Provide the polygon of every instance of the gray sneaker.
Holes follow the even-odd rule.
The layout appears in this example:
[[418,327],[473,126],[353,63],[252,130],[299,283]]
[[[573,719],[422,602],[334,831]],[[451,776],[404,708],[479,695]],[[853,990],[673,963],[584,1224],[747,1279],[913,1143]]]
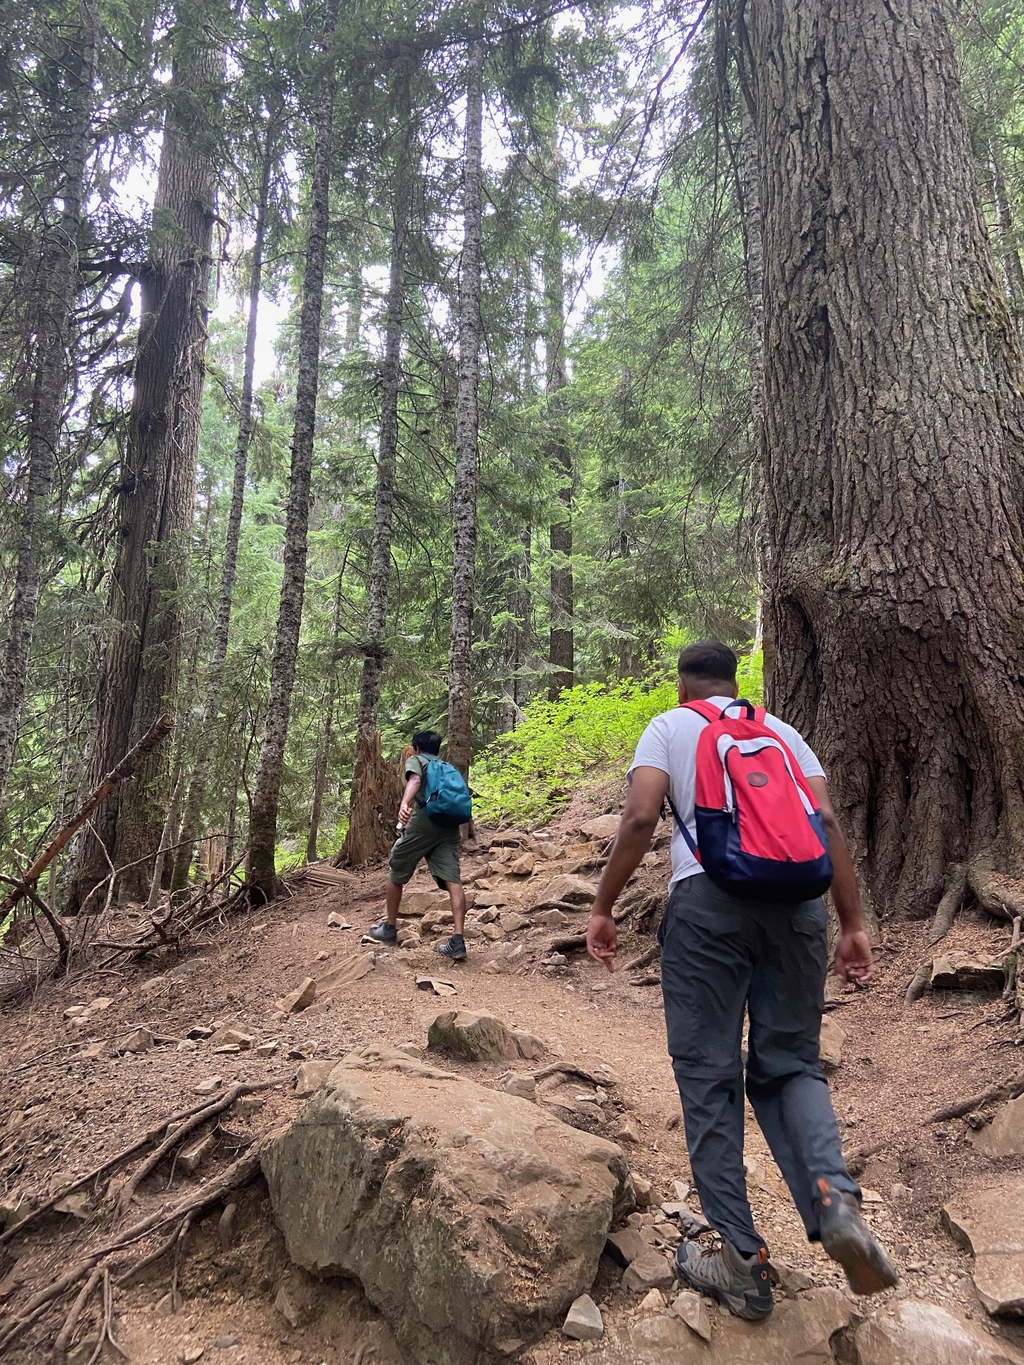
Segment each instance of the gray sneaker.
[[818,1212],[821,1244],[828,1255],[843,1267],[852,1291],[858,1295],[872,1294],[898,1284],[898,1273],[887,1255],[877,1243],[860,1216],[859,1203],[853,1194],[833,1190],[823,1178],[817,1181],[819,1193],[815,1203]]
[[384,943],[395,943],[397,939],[397,927],[385,922],[371,926],[367,932],[367,936],[377,942]]
[[752,1321],[762,1320],[772,1312],[773,1306],[767,1249],[763,1246],[753,1256],[743,1257],[731,1243],[723,1239],[720,1247],[705,1249],[696,1241],[685,1241],[676,1249],[675,1262],[680,1278],[698,1292],[712,1296],[738,1317]]
[[463,935],[454,934],[437,945],[438,954],[452,961],[465,961],[467,956],[465,944]]

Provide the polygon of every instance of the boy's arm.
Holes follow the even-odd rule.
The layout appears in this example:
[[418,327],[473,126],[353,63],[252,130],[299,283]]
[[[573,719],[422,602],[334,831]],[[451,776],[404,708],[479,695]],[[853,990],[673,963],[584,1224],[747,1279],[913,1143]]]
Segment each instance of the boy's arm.
[[405,788],[399,810],[398,816],[399,820],[403,825],[408,823],[413,814],[413,799],[421,784],[421,777],[417,774],[410,775]]
[[835,947],[835,973],[843,980],[866,981],[873,973],[873,956],[863,920],[856,874],[845,838],[829,798],[825,777],[808,777],[808,782],[820,807],[826,831],[833,868],[832,899],[840,924],[840,934]]
[[649,848],[669,785],[668,773],[653,767],[641,766],[633,769],[631,785],[610,856],[602,874],[587,929],[587,952],[612,973],[616,947],[617,934],[612,912],[615,901]]

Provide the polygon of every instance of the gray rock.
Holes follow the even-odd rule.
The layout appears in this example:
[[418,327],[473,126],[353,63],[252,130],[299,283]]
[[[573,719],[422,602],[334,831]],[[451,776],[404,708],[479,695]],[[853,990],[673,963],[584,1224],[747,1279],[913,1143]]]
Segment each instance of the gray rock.
[[1024,1315],[1024,1177],[1018,1175],[964,1191],[942,1210],[943,1221],[953,1237],[974,1254],[974,1282],[984,1307],[990,1314]]
[[685,1290],[674,1298],[671,1311],[704,1340],[710,1342],[712,1337],[712,1319],[709,1305],[701,1295],[691,1290]]
[[509,875],[517,877],[528,877],[534,872],[535,864],[535,856],[528,851],[512,862],[508,870]]
[[568,1306],[592,1284],[610,1223],[627,1209],[631,1194],[623,1153],[612,1144],[561,1124],[541,1109],[459,1077],[439,1079],[432,1069],[402,1055],[367,1057],[369,1049],[339,1064],[292,1125],[269,1146],[262,1160],[274,1212],[293,1261],[315,1273],[356,1276],[368,1298],[390,1323],[404,1352],[424,1365],[481,1365],[508,1352],[513,1341],[526,1346],[562,1322]]
[[847,1034],[831,1015],[825,1014],[822,1018],[819,1046],[819,1057],[825,1071],[833,1071],[841,1065],[843,1049]]
[[641,1313],[650,1312],[664,1312],[666,1303],[663,1293],[655,1288],[648,1291],[637,1307],[637,1311]]
[[211,1046],[218,1047],[236,1046],[240,1050],[249,1050],[253,1045],[255,1040],[253,1035],[228,1026],[224,1026],[218,1029],[210,1038]]
[[508,1094],[532,1101],[536,1100],[537,1085],[533,1075],[518,1075],[510,1071],[503,1079],[503,1090]]
[[604,841],[615,837],[618,831],[620,816],[615,814],[609,814],[587,821],[580,826],[579,830],[585,839]]
[[295,1095],[300,1098],[305,1098],[315,1093],[326,1080],[330,1073],[337,1064],[336,1060],[313,1060],[304,1062],[297,1069],[295,1081]]
[[223,1085],[223,1078],[220,1076],[213,1076],[205,1079],[197,1084],[194,1088],[194,1093],[201,1095],[208,1095],[213,1093]]
[[149,1050],[154,1045],[155,1039],[153,1033],[148,1029],[139,1027],[119,1043],[116,1050],[121,1053],[138,1054]]
[[645,1293],[653,1288],[664,1290],[671,1289],[676,1277],[672,1264],[661,1254],[645,1245],[643,1252],[631,1261],[623,1276],[622,1285],[626,1291]]
[[582,907],[589,904],[595,899],[597,891],[596,884],[568,874],[562,874],[549,881],[534,897],[533,904],[540,905],[546,902],[555,901]]
[[854,1339],[858,1365],[1024,1365],[1024,1355],[1010,1344],[992,1336],[937,1305],[908,1299],[897,1304],[889,1311],[869,1318],[857,1327]]
[[428,1048],[447,1050],[475,1061],[492,1061],[526,1059],[532,1060],[544,1055],[544,1044],[530,1035],[510,1029],[493,1017],[466,1010],[447,1011],[435,1018],[428,1031]]
[[174,1163],[187,1174],[191,1175],[195,1173],[204,1159],[214,1148],[216,1139],[212,1133],[208,1133],[184,1150],[180,1151]]
[[636,1229],[628,1227],[610,1234],[606,1240],[605,1251],[617,1264],[625,1268],[647,1251],[648,1247]]
[[811,1276],[797,1267],[773,1259],[772,1266],[776,1274],[779,1285],[785,1293],[792,1296],[810,1289],[814,1286],[814,1281]]
[[602,1316],[598,1307],[589,1294],[582,1294],[572,1302],[562,1326],[563,1334],[576,1340],[584,1341],[597,1340],[603,1335],[604,1329]]

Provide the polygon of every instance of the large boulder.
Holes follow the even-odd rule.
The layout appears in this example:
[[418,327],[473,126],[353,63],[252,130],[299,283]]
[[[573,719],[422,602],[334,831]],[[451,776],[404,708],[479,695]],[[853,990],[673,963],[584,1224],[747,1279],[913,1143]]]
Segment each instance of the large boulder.
[[474,1061],[533,1060],[543,1056],[544,1044],[531,1035],[509,1028],[494,1017],[467,1010],[456,1010],[439,1014],[431,1024],[428,1033],[428,1048],[446,1050]]
[[1024,1096],[1003,1105],[996,1112],[991,1122],[980,1129],[969,1133],[969,1137],[976,1150],[987,1156],[995,1158],[1024,1154]]
[[297,1118],[270,1146],[262,1159],[274,1212],[293,1262],[318,1274],[356,1276],[368,1297],[390,1323],[403,1350],[421,1365],[480,1365],[521,1349],[561,1322],[571,1303],[591,1286],[610,1225],[632,1206],[626,1159],[616,1145],[563,1125],[535,1104],[438,1071],[406,1056],[378,1047],[345,1057]]
[[906,1300],[895,1305],[892,1310],[866,1320],[859,1325],[855,1335],[857,1365],[1024,1365],[1024,1356],[1012,1346],[934,1304]]
[[942,1219],[952,1235],[974,1254],[974,1282],[984,1307],[991,1314],[1024,1315],[1024,1178],[1019,1175],[988,1183],[963,1192],[943,1208]]
[[639,1318],[606,1337],[589,1358],[593,1365],[798,1365],[835,1365],[830,1341],[834,1334],[849,1324],[853,1307],[851,1300],[834,1288],[815,1288],[793,1299],[779,1301],[770,1317],[759,1323],[745,1322],[724,1311],[717,1312],[710,1344],[678,1317],[665,1314]]
[[532,900],[531,905],[539,906],[554,902],[582,909],[588,906],[596,897],[597,887],[594,883],[570,874],[562,874],[551,879]]
[[604,841],[615,837],[618,831],[620,816],[616,814],[609,814],[589,820],[579,827],[581,833],[585,839]]

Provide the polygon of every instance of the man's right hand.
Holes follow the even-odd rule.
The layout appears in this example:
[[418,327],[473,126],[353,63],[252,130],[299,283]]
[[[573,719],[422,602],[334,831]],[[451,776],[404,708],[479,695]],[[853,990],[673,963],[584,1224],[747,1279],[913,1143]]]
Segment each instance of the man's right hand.
[[834,965],[835,974],[843,981],[865,982],[873,975],[874,965],[873,955],[869,938],[864,929],[849,931],[842,931],[836,943]]
[[409,803],[403,800],[399,808],[398,819],[401,824],[408,825],[413,815],[413,809]]
[[617,926],[611,913],[592,912],[588,923],[586,937],[588,954],[596,961],[605,966],[609,973],[614,973],[614,960],[617,950]]

